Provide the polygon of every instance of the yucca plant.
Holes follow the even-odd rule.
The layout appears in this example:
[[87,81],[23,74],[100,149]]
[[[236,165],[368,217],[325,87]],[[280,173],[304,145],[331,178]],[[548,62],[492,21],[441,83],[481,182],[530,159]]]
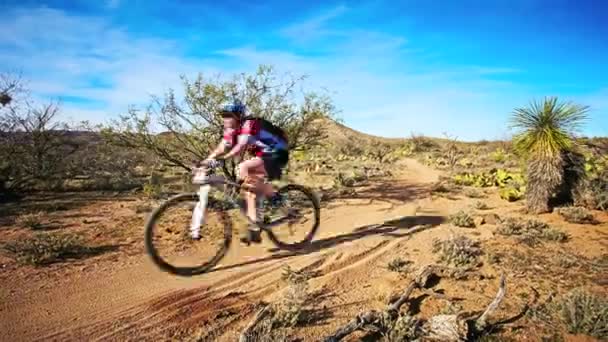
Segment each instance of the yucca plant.
[[512,118],[512,127],[521,130],[514,138],[514,144],[515,152],[527,160],[527,173],[528,183],[526,195],[527,205],[529,211],[536,214],[550,211],[549,202],[554,193],[562,186],[564,179],[564,154],[575,149],[575,143],[574,134],[587,118],[588,107],[569,102],[558,102],[557,97],[547,97],[542,102],[532,101],[529,106],[515,109]]

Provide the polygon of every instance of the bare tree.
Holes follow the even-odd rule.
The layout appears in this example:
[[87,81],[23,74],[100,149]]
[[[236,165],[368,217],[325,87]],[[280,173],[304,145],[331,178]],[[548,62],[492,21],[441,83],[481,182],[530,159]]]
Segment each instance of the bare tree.
[[329,98],[313,92],[301,92],[302,98],[296,99],[298,85],[306,78],[287,75],[277,75],[272,67],[261,65],[253,75],[241,74],[235,75],[231,80],[223,81],[219,77],[206,79],[200,73],[193,82],[182,76],[185,92],[183,103],[179,103],[172,89],[163,98],[153,97],[152,102],[143,112],[133,109],[104,128],[104,134],[107,139],[117,145],[150,151],[162,159],[169,166],[174,166],[189,170],[192,160],[200,160],[205,158],[211,148],[215,147],[221,137],[222,127],[222,120],[217,114],[221,104],[228,100],[238,99],[244,103],[253,115],[266,118],[283,128],[288,135],[291,150],[305,149],[320,143],[325,135],[323,123],[318,119],[333,117],[334,107]]
[[0,179],[5,191],[13,191],[22,190],[31,186],[33,182],[39,181],[47,183],[58,180],[68,164],[67,159],[80,147],[69,138],[69,127],[57,119],[59,108],[57,104],[51,102],[40,106],[29,106],[21,110],[12,109],[3,116],[2,132],[0,134],[0,157],[3,161],[0,171]]

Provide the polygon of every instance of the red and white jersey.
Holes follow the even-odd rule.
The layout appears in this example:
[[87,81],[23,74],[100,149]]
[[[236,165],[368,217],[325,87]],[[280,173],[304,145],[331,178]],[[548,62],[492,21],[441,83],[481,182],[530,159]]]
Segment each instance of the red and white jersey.
[[239,129],[225,129],[223,135],[223,140],[227,147],[231,148],[236,145],[239,139],[246,142],[247,146],[254,152],[256,156],[260,156],[282,149],[287,149],[287,142],[279,136],[275,135],[268,131],[263,129],[259,120],[253,119],[249,119],[244,122]]

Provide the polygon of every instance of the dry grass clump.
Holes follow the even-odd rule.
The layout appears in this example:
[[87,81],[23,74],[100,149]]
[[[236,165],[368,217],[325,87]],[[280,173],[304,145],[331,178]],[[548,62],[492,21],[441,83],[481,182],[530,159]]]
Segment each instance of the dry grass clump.
[[608,300],[604,297],[589,292],[582,289],[575,289],[566,294],[562,299],[558,306],[561,319],[570,333],[584,334],[603,339],[608,338]]
[[1,247],[8,255],[21,264],[40,265],[45,265],[72,258],[77,258],[93,253],[94,249],[85,245],[82,238],[79,235],[60,233],[54,234],[39,234],[31,238],[26,238],[6,243]]
[[551,227],[544,222],[533,219],[523,220],[514,217],[510,217],[501,221],[496,231],[499,234],[506,236],[516,236],[520,242],[530,246],[535,246],[544,241],[564,242],[568,239],[568,235],[562,231]]
[[458,227],[469,228],[474,228],[475,226],[474,220],[473,216],[466,212],[462,210],[461,210],[456,213],[450,216],[450,222],[454,225]]
[[485,202],[481,201],[476,201],[474,205],[474,208],[478,210],[487,210],[491,209]]
[[400,314],[398,318],[393,322],[389,324],[386,324],[386,331],[383,335],[381,341],[386,342],[391,342],[412,341],[421,337],[423,333],[422,326],[422,321],[418,318],[405,314]]
[[388,263],[388,270],[398,273],[401,275],[404,275],[408,273],[411,269],[413,262],[408,260],[404,260],[398,257],[392,260]]
[[555,209],[557,213],[568,222],[572,223],[583,224],[595,224],[596,222],[594,216],[590,211],[583,207],[563,207]]
[[478,242],[472,240],[465,236],[459,236],[455,237],[452,237],[446,240],[439,240],[437,239],[433,241],[433,253],[439,253],[439,262],[449,266],[454,266],[458,267],[463,266],[474,266],[478,263],[479,256],[483,253]]
[[608,338],[608,299],[604,296],[588,291],[582,288],[576,288],[561,296],[558,300],[554,301],[552,296],[548,301],[533,309],[527,315],[533,319],[545,323],[552,331],[556,331],[560,325],[570,334],[581,334],[591,336],[601,340]]
[[254,319],[242,333],[240,339],[241,342],[266,341],[270,342],[275,341],[285,341],[287,335],[284,329],[293,327],[307,319],[304,308],[309,298],[309,286],[308,281],[312,275],[305,272],[293,270],[290,266],[286,266],[283,271],[282,278],[288,285],[282,297],[275,303],[269,304],[257,313]]
[[28,228],[34,230],[41,230],[44,226],[42,222],[44,217],[44,212],[40,211],[39,212],[24,214],[18,217],[15,222],[19,227]]

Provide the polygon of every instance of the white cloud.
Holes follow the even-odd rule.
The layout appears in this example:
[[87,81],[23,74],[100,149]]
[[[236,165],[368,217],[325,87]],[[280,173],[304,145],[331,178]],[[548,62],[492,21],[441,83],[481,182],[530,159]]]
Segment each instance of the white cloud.
[[[419,60],[421,51],[409,46],[406,37],[359,29],[337,31],[327,27],[331,20],[350,12],[345,6],[338,6],[317,17],[294,24],[278,32],[296,43],[331,36],[333,42],[321,55],[304,55],[281,49],[260,49],[253,45],[235,46],[218,51],[223,57],[219,59],[191,59],[182,57],[180,43],[171,40],[135,37],[101,17],[69,15],[62,11],[46,8],[15,10],[0,27],[0,35],[5,41],[1,45],[11,46],[0,53],[0,65],[22,66],[37,97],[65,95],[90,99],[95,105],[64,103],[65,116],[78,120],[103,121],[127,110],[130,105],[147,103],[151,94],[160,95],[168,88],[181,89],[180,74],[192,76],[199,72],[229,74],[236,71],[252,71],[258,64],[273,64],[280,71],[311,75],[306,84],[308,89],[328,88],[332,92],[334,100],[347,124],[368,133],[389,136],[407,136],[411,131],[437,136],[447,132],[465,140],[501,138],[506,134],[505,124],[513,107],[526,104],[531,97],[531,90],[521,85],[491,79],[497,75],[525,72],[506,66],[478,66],[444,67],[422,71],[414,61]],[[585,102],[606,112],[608,108],[608,89],[584,98]]]
[[295,23],[284,28],[280,31],[282,35],[298,42],[303,43],[322,36],[332,35],[339,35],[343,33],[341,31],[328,29],[326,26],[331,20],[339,17],[346,13],[348,9],[344,4],[328,9],[328,10],[318,15],[299,22]]
[[[192,75],[202,71],[215,72],[219,70],[208,66],[203,60],[189,60],[179,56],[179,47],[175,42],[161,39],[133,38],[125,31],[113,26],[101,17],[68,15],[63,11],[41,7],[36,9],[16,10],[0,28],[0,36],[11,37],[9,43],[14,47],[0,54],[0,64],[18,66],[23,69],[26,77],[30,79],[29,87],[38,98],[46,97],[69,96],[81,97],[105,104],[106,110],[89,110],[86,105],[64,104],[64,111],[66,115],[83,117],[92,121],[101,121],[109,117],[103,113],[117,114],[126,111],[129,105],[147,103],[151,94],[160,95],[170,87],[179,90],[181,85],[180,74]],[[93,81],[100,79],[111,86],[99,88]]]

